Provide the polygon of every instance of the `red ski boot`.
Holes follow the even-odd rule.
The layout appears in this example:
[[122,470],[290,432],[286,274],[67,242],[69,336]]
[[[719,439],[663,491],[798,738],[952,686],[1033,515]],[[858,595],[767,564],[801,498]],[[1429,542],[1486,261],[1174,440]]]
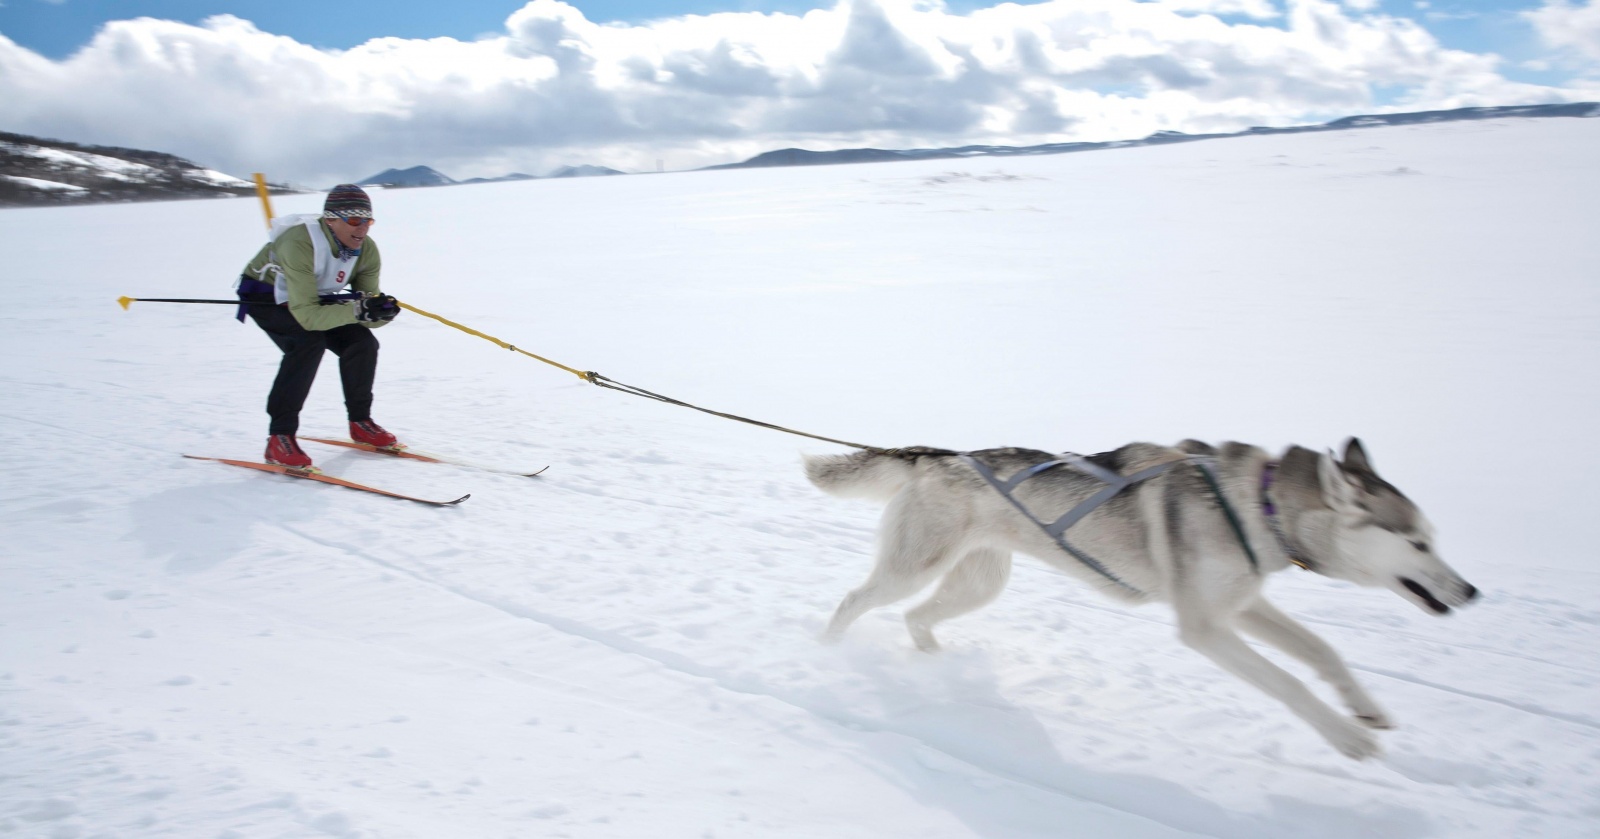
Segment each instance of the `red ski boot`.
[[404,447],[399,444],[395,435],[387,431],[370,419],[349,422],[350,437],[353,441],[382,449],[398,450]]
[[264,459],[268,463],[280,465],[294,469],[309,470],[313,468],[313,461],[299,446],[294,436],[286,434],[276,434],[269,437]]

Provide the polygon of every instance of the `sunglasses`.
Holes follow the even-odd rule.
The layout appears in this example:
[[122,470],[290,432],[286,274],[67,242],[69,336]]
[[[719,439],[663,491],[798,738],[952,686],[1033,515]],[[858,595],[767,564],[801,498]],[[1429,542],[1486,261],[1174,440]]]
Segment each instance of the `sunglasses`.
[[367,217],[341,216],[340,219],[347,224],[356,227],[360,227],[369,225],[375,222],[374,218]]

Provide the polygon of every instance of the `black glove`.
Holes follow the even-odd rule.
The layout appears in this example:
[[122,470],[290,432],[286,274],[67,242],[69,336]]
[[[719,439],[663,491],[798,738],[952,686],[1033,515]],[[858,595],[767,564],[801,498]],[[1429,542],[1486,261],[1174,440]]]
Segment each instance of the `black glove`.
[[400,310],[398,303],[394,297],[384,294],[379,294],[372,296],[364,297],[353,302],[357,322],[373,322],[388,321],[397,316]]

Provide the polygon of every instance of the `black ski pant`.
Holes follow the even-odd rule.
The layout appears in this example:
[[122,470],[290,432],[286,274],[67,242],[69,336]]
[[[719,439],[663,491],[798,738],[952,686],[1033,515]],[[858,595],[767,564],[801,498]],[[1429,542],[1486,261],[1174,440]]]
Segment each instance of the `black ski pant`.
[[371,329],[357,323],[322,331],[309,331],[303,328],[284,305],[248,305],[249,315],[284,353],[267,402],[267,411],[270,417],[269,434],[297,434],[299,414],[310,391],[325,350],[331,350],[339,359],[339,366],[348,418],[352,421],[370,420],[379,344]]

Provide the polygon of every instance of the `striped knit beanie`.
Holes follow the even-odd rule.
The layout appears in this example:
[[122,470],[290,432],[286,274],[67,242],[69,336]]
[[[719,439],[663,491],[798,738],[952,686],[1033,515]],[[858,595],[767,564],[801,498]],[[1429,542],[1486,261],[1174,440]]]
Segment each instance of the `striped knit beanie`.
[[322,217],[330,219],[356,217],[373,218],[371,202],[366,192],[356,185],[347,183],[338,185],[332,188],[325,199]]

